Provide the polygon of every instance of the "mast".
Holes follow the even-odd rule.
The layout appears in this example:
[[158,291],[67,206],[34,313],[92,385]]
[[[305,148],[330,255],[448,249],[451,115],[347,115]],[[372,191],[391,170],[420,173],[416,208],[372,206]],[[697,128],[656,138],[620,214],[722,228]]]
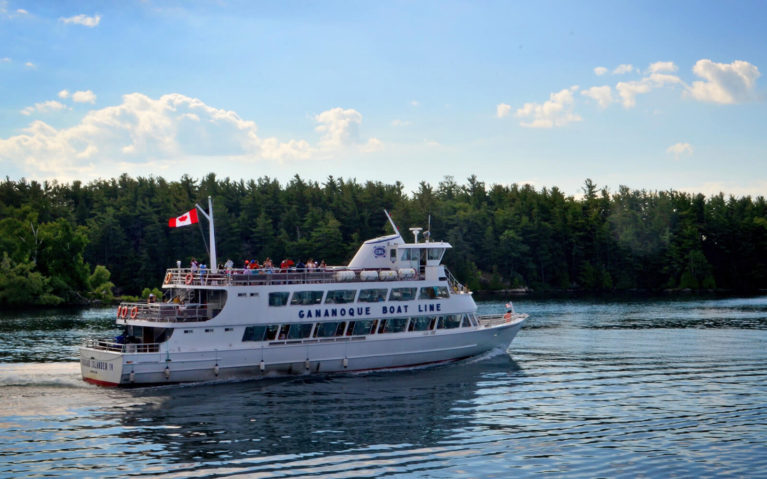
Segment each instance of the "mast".
[[209,228],[210,260],[209,270],[213,273],[217,273],[217,262],[215,240],[213,213],[212,199],[209,195],[208,200],[208,214],[199,205],[195,205],[198,209],[209,222]]

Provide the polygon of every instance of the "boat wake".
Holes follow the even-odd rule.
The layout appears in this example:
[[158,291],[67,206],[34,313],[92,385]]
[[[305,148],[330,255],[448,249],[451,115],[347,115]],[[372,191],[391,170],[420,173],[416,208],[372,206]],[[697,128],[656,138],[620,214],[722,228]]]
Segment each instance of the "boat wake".
[[40,386],[63,387],[75,387],[82,388],[89,387],[81,378],[80,364],[76,362],[57,362],[55,363],[14,363],[0,364],[0,387],[7,386]]

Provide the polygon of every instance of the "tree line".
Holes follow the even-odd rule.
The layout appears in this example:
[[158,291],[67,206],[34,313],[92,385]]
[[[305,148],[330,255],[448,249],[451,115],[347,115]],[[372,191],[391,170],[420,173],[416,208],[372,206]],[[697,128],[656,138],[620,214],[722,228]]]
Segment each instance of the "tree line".
[[711,196],[673,191],[632,190],[623,186],[613,193],[586,179],[580,196],[568,196],[556,187],[536,189],[529,185],[487,185],[472,175],[463,185],[448,176],[435,186],[423,182],[409,195],[401,183],[364,182],[331,177],[320,183],[295,176],[285,185],[270,177],[237,181],[209,175],[198,180],[185,175],[177,181],[124,175],[113,179],[67,183],[5,180],[0,185],[0,305],[73,304],[113,300],[116,295],[137,295],[145,288],[159,286],[166,268],[195,257],[207,262],[207,235],[199,225],[168,229],[167,221],[213,196],[218,258],[223,262],[230,257],[237,265],[246,259],[323,259],[329,264],[346,264],[362,241],[392,232],[382,211],[387,208],[404,235],[410,226],[430,226],[432,239],[449,241],[453,246],[444,261],[458,279],[475,291],[526,288],[538,291],[561,290],[600,291],[687,289],[701,290],[718,289],[746,292],[767,288],[767,204],[764,198]]

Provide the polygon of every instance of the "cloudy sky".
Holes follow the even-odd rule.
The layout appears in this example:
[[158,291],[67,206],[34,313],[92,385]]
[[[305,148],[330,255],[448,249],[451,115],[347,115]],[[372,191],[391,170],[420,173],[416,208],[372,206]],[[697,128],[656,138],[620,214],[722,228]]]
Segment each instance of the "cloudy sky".
[[714,2],[686,1],[480,1],[310,1],[32,1],[0,0],[0,177],[69,181],[116,177],[125,171],[133,176],[200,177],[210,172],[235,179],[268,176],[287,182],[294,174],[322,182],[329,176],[402,183],[411,191],[423,180],[435,185],[448,174],[461,183],[472,173],[488,184],[529,183],[537,187],[554,186],[576,195],[587,177],[615,192],[619,185],[652,190],[674,189],[697,192],[760,195],[767,193],[767,80],[761,76],[767,68],[767,4],[763,1]]

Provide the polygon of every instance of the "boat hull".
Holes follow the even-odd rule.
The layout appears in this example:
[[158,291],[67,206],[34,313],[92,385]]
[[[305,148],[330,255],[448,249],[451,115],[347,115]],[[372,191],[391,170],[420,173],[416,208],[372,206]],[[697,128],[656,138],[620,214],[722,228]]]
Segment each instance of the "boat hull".
[[264,342],[254,347],[224,350],[137,353],[81,348],[81,370],[85,381],[102,386],[122,386],[193,382],[238,378],[256,378],[311,374],[321,374],[395,369],[434,365],[476,356],[496,348],[507,348],[523,324],[522,320],[466,330],[425,331],[421,334],[408,333],[304,340]]

